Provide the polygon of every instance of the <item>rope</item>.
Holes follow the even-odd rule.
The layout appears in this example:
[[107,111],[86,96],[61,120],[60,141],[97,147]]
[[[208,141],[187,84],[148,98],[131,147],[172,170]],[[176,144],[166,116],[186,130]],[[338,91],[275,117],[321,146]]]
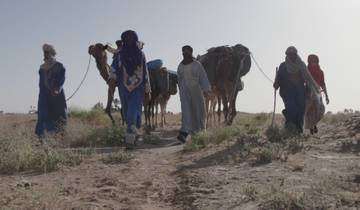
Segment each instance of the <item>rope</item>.
[[[276,106],[276,99],[277,91],[274,87],[274,100],[273,109],[272,118],[271,127],[275,126],[274,125],[275,116]],[[276,68],[276,74],[278,72],[278,68]]]
[[[258,69],[263,75],[267,80],[273,84],[274,83],[272,79],[264,72],[256,60],[253,55],[253,53],[250,53],[250,55],[256,65]],[[273,107],[272,118],[271,127],[275,126],[274,125],[275,118],[276,106],[276,99],[277,91],[278,90],[274,89],[274,96]],[[277,67],[276,69],[276,73],[277,73],[278,69]]]
[[82,85],[86,78],[90,68],[91,59],[91,55],[89,55],[89,59],[87,69],[84,76],[82,80],[76,89],[71,96],[66,99],[66,101],[70,100],[78,91]]
[[262,69],[256,60],[253,55],[253,53],[250,53],[250,55],[252,58],[258,69],[269,82],[273,83],[273,81]]

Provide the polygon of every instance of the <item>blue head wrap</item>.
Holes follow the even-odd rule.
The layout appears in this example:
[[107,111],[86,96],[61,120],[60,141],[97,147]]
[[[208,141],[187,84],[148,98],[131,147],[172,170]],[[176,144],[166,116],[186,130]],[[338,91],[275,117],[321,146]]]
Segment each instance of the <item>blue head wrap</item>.
[[138,39],[138,37],[135,31],[129,30],[122,33],[121,38],[123,44],[120,52],[120,56],[121,62],[124,66],[126,69],[128,75],[132,76],[136,67],[142,65],[143,60],[142,57],[142,52],[137,45]]

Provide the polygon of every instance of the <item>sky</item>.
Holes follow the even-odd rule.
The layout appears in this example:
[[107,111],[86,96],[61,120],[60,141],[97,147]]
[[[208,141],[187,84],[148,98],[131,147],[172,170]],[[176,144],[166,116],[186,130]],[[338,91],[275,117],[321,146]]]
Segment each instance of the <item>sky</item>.
[[[296,46],[301,57],[305,62],[309,53],[316,53],[320,59],[320,65],[324,72],[331,103],[326,107],[327,111],[337,112],[349,108],[356,110],[360,108],[360,86],[358,82],[360,74],[357,62],[360,50],[360,0],[253,0],[249,1],[241,0],[198,0],[194,1],[188,0],[101,0],[64,0],[60,1],[50,0],[0,0],[0,72],[0,110],[7,112],[27,112],[31,105],[37,105],[39,75],[38,70],[43,61],[41,47],[43,43],[53,44],[57,51],[57,60],[63,63],[66,69],[65,95],[70,96],[79,84],[86,70],[89,57],[87,50],[89,45],[97,42],[114,44],[123,31],[130,29],[137,31],[140,40],[145,43],[144,50],[147,60],[162,59],[167,69],[176,70],[181,58],[181,46],[188,44],[194,48],[194,55],[203,54],[211,47],[222,45],[233,45],[240,43],[248,47],[266,74],[274,79],[276,67],[284,61],[286,48],[291,45]],[[250,72],[243,79],[246,88],[238,94],[236,106],[239,111],[250,112],[271,112],[273,108],[274,91],[270,82],[265,79],[253,62]],[[98,102],[106,103],[107,95],[107,87],[96,68],[94,60],[92,60],[88,76],[80,90],[68,103],[68,107],[88,109]],[[171,97],[167,111],[180,112],[180,101],[178,95]],[[283,108],[281,97],[277,96],[277,113]],[[107,61],[111,64],[111,55]]]

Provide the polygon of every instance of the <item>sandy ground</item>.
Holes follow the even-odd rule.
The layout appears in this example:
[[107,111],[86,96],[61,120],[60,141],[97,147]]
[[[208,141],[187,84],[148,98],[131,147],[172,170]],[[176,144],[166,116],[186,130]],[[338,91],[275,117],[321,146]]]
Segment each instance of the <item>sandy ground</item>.
[[[273,209],[277,201],[286,203],[291,201],[295,204],[290,209],[317,209],[360,209],[360,151],[352,147],[347,150],[342,146],[342,142],[360,139],[358,127],[360,121],[355,121],[330,125],[322,123],[319,128],[320,133],[314,136],[303,138],[304,147],[300,152],[288,155],[285,161],[277,160],[265,165],[254,166],[248,161],[237,158],[239,145],[235,142],[230,144],[209,147],[197,152],[182,152],[183,146],[175,144],[176,126],[170,126],[157,132],[162,137],[162,144],[155,146],[142,145],[138,150],[131,151],[135,158],[126,163],[112,165],[103,163],[99,160],[100,154],[94,156],[75,167],[63,167],[59,170],[48,174],[42,174],[20,173],[12,175],[0,175],[0,209],[120,209],[124,210],[201,209],[207,210],[230,209]],[[10,117],[1,123],[20,123],[24,122],[24,117]],[[289,201],[290,194],[298,197]],[[25,120],[34,120],[30,117]]]

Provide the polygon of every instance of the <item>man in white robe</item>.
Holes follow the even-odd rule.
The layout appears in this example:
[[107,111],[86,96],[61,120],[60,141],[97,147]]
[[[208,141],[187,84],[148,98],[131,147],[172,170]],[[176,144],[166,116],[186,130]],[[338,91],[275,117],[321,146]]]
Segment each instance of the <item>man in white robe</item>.
[[189,133],[192,134],[201,130],[204,129],[205,111],[204,95],[207,96],[210,90],[210,84],[207,77],[206,73],[201,63],[193,59],[193,50],[189,45],[182,47],[183,58],[182,62],[179,64],[177,72],[178,76],[178,82],[181,105],[181,121],[182,125],[178,136],[178,140],[184,143]]

